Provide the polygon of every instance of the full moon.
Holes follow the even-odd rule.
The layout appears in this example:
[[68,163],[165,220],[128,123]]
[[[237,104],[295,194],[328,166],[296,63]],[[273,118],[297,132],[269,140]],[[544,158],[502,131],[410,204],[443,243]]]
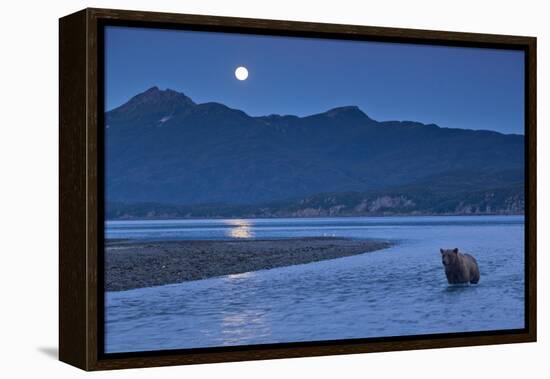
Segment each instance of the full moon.
[[235,76],[238,80],[243,81],[247,79],[248,75],[248,71],[246,67],[240,66],[235,71]]

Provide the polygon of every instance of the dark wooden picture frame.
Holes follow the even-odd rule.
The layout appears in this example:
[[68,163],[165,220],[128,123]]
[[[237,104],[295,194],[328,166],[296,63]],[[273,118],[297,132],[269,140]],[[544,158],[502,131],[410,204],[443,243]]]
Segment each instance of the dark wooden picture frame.
[[[465,346],[527,342],[536,342],[536,69],[536,38],[511,36],[342,25],[146,12],[100,9],[86,9],[59,19],[59,83],[60,147],[59,152],[60,184],[59,317],[59,360],[86,370],[96,370],[267,359]],[[525,181],[526,189],[525,214],[526,218],[525,237],[525,306],[526,324],[524,329],[511,332],[500,331],[420,336],[263,345],[259,346],[225,347],[153,353],[103,354],[103,272],[102,268],[103,230],[102,190],[103,186],[102,139],[103,95],[101,88],[103,77],[103,59],[102,42],[104,25],[113,23],[134,26],[172,28],[341,39],[399,42],[456,46],[489,47],[517,49],[525,51]]]

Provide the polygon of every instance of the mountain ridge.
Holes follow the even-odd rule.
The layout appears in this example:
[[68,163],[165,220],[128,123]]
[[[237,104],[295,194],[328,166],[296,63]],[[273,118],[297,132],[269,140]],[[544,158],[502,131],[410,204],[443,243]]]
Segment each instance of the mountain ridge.
[[417,126],[421,126],[431,128],[438,128],[452,130],[464,130],[476,132],[485,132],[494,133],[502,135],[519,136],[524,136],[523,134],[513,133],[503,133],[498,131],[487,129],[476,129],[443,127],[433,123],[426,123],[410,120],[392,120],[380,121],[373,119],[367,114],[357,105],[347,105],[337,106],[323,111],[301,116],[289,114],[282,114],[274,113],[266,115],[262,115],[254,116],[250,115],[243,110],[231,107],[219,102],[212,101],[201,103],[194,102],[190,97],[179,91],[169,88],[162,90],[157,86],[153,86],[134,96],[124,103],[105,112],[107,114],[115,112],[128,105],[134,100],[143,95],[154,93],[165,93],[172,94],[176,97],[180,96],[188,105],[201,106],[219,106],[224,107],[230,110],[237,111],[243,113],[249,117],[255,119],[287,118],[298,119],[304,119],[312,117],[325,115],[344,114],[354,112],[362,115],[372,121],[382,124],[413,124]]
[[[524,140],[523,135],[503,134],[499,132],[449,128],[409,121],[375,121],[355,105],[335,107],[320,113],[302,117],[287,115],[250,116],[243,111],[216,102],[198,103],[180,92],[153,87],[133,97],[126,103],[106,113],[106,198],[110,203],[156,203],[191,206],[207,204],[250,205],[286,201],[324,193],[379,193],[397,188],[437,186],[436,180],[446,180],[456,193],[466,186],[473,194],[489,188],[476,178],[484,178],[496,188],[517,188],[516,182],[502,172],[513,172],[516,177],[523,178]],[[458,180],[448,173],[465,172]]]

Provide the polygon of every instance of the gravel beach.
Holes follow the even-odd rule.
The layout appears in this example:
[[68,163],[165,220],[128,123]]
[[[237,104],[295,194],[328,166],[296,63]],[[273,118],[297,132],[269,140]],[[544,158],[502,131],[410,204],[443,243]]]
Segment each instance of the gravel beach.
[[118,240],[107,241],[105,252],[105,291],[117,291],[197,280],[219,276],[307,263],[359,254],[387,248],[392,244],[386,241],[363,240],[327,237],[317,237],[315,238],[305,238],[270,240],[214,240],[169,241],[155,242],[133,242],[125,240]]

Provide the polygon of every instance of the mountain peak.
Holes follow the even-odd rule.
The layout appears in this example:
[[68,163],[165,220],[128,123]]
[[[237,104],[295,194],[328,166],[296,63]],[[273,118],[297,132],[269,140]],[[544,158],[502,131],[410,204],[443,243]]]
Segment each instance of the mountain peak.
[[143,104],[152,103],[157,103],[173,101],[179,102],[183,104],[190,105],[195,105],[195,103],[188,97],[182,93],[176,91],[168,88],[164,90],[159,89],[156,85],[147,90],[133,97],[128,103],[135,102]]
[[169,108],[173,110],[180,107],[187,107],[196,105],[191,99],[182,93],[169,89],[161,90],[158,86],[154,86],[138,94],[133,97],[127,102],[112,111],[113,113],[134,111],[146,107],[147,109],[156,108]]
[[323,113],[326,116],[333,118],[346,117],[361,118],[365,118],[370,119],[358,106],[352,105],[350,106],[344,106],[333,108]]
[[142,93],[149,93],[160,92],[160,89],[156,86],[154,86],[145,91]]

